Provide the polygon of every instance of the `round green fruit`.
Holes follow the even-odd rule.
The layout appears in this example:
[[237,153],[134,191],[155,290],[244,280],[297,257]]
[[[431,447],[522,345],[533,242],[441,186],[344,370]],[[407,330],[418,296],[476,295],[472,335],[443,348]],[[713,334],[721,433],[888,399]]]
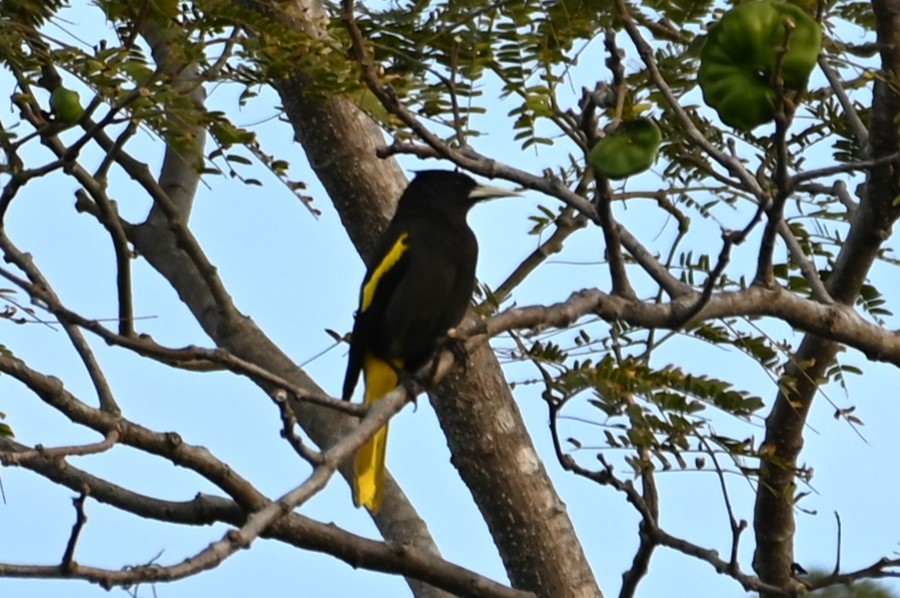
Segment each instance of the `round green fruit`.
[[53,90],[50,99],[50,105],[58,121],[68,124],[73,124],[79,121],[83,113],[78,92],[60,86]]
[[611,179],[621,179],[648,170],[654,163],[662,137],[658,126],[650,119],[642,117],[629,121],[623,121],[616,130],[608,134],[594,146],[589,155],[590,162],[596,170]]
[[774,118],[775,106],[775,95],[772,81],[780,48],[784,45],[786,30],[790,30],[786,52],[783,58],[780,72],[785,91],[798,91],[804,89],[821,49],[822,33],[819,24],[798,6],[775,0],[760,0],[741,4],[726,13],[718,23],[711,28],[701,51],[698,77],[705,103],[715,109],[723,122],[740,130],[750,130]]

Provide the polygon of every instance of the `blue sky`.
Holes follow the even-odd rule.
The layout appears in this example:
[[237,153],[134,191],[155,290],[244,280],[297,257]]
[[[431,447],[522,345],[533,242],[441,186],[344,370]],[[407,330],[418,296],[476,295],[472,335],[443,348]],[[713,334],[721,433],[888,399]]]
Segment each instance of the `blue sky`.
[[[287,126],[274,120],[276,99],[267,93],[238,114],[233,91],[222,87],[211,94],[211,106],[231,110],[238,125],[255,124],[267,151],[291,159],[293,175],[306,181],[322,215],[318,220],[270,176],[260,175],[265,187],[246,186],[225,177],[207,177],[198,195],[190,225],[242,311],[251,316],[296,362],[305,362],[332,344],[324,329],[348,330],[364,268],[321,187],[315,182]],[[893,367],[866,363],[852,350],[841,359],[865,367],[865,376],[849,378],[848,391],[832,386],[824,390],[838,406],[857,405],[864,440],[844,422],[831,417],[835,409],[822,399],[813,408],[802,459],[816,469],[810,491],[797,518],[796,557],[803,566],[832,569],[836,542],[834,510],[843,518],[843,567],[860,568],[896,551],[900,530],[893,503],[899,489],[890,458],[900,452],[895,426],[900,410],[891,390],[896,374]],[[91,339],[126,416],[158,431],[177,430],[188,442],[206,446],[272,497],[298,485],[309,470],[279,437],[280,421],[273,404],[247,380],[227,374],[171,371]],[[68,306],[96,319],[115,317],[114,266],[108,239],[90,217],[74,212],[74,182],[54,176],[30,185],[8,213],[8,230],[15,243],[30,252]],[[427,401],[419,401],[418,411],[408,408],[392,421],[388,453],[389,467],[428,523],[446,559],[503,580],[502,564],[468,493],[451,466],[445,442]],[[215,570],[154,590],[164,597],[237,596],[265,590],[265,596],[404,596],[409,592],[400,578],[353,569],[329,557],[259,541]],[[564,473],[555,462],[547,428],[547,412],[536,386],[518,386],[515,399],[574,522],[601,586],[613,596],[636,548],[636,516],[619,494]],[[0,507],[0,562],[47,563],[59,562],[74,518],[72,494],[18,468],[0,470],[7,503]],[[225,527],[186,529],[136,519],[89,500],[87,524],[75,557],[80,563],[113,568],[152,561],[174,563],[221,537]],[[661,521],[666,530],[727,555],[731,537],[718,481],[713,473],[660,473]],[[479,206],[469,219],[481,242],[480,280],[495,287],[535,246],[539,239],[527,235],[537,203],[555,208],[553,201],[528,194]],[[600,230],[588,229],[575,236],[561,255],[552,258],[515,294],[518,304],[562,300],[576,288],[607,285]],[[166,462],[118,446],[107,454],[71,460],[76,465],[153,496],[182,500],[213,488]],[[170,346],[210,343],[169,286],[140,259],[135,269],[135,310],[141,331]],[[60,377],[72,391],[92,401],[91,385],[59,327],[1,322],[0,342],[37,369]],[[741,588],[703,563],[660,548],[637,596],[742,596]],[[22,443],[56,445],[97,440],[95,435],[79,432],[8,377],[0,377],[0,407]],[[674,362],[691,371],[724,377],[770,401],[776,392],[773,382],[755,364],[727,350],[677,342],[662,347],[655,364]],[[376,538],[378,534],[364,513],[353,508],[346,483],[338,478],[301,509],[304,514]],[[476,143],[478,150],[536,172],[560,160],[560,148],[520,151],[510,132],[496,129]],[[108,593],[85,583],[0,579],[0,597],[94,597]],[[637,204],[616,207],[618,216],[650,247],[666,248],[675,226]],[[304,366],[323,389],[338,393],[347,354],[341,346]],[[140,218],[149,205],[134,184],[118,173],[111,179],[113,195],[126,217]],[[729,476],[729,492],[738,516],[751,521],[754,495],[744,478]],[[718,229],[693,218],[700,231],[683,247],[717,254]],[[143,133],[133,151],[156,171],[162,158],[162,146]],[[899,291],[894,272],[880,264],[872,276],[888,298]],[[763,436],[762,422],[739,423],[722,418],[716,429]],[[736,255],[729,274],[745,271],[757,247],[752,238]],[[663,184],[651,173],[627,181],[628,189],[657,189]],[[536,374],[528,364],[511,364],[506,371],[510,380],[527,380]],[[81,10],[65,14],[82,36],[92,24]],[[740,562],[749,572],[753,531],[746,532]],[[592,427],[569,424],[584,444],[591,444]],[[785,326],[773,326],[775,336],[799,341]],[[12,87],[6,71],[0,73],[0,89]],[[404,168],[421,169],[424,163],[405,160]],[[35,147],[33,158],[47,160],[47,153]],[[97,164],[97,155],[86,156],[86,165]],[[745,210],[735,217],[741,222],[751,214]],[[153,596],[148,586],[138,596]]]

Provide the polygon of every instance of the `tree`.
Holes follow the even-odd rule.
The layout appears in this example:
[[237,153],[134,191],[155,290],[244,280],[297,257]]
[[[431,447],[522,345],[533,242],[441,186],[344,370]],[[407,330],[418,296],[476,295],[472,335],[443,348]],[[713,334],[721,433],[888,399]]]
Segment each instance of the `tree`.
[[[747,591],[775,597],[898,571],[887,547],[871,546],[873,565],[808,581],[795,574],[796,523],[813,470],[800,457],[811,409],[859,368],[838,358],[846,347],[874,362],[900,365],[900,343],[887,324],[887,301],[869,277],[891,264],[891,230],[897,217],[900,7],[895,0],[805,6],[823,26],[825,43],[806,94],[779,83],[795,24],[788,18],[771,74],[774,124],[743,133],[724,126],[700,102],[695,75],[706,25],[721,7],[708,3],[554,1],[413,3],[389,5],[223,1],[136,3],[106,0],[67,14],[60,3],[3,0],[2,59],[13,83],[11,116],[4,117],[0,244],[8,321],[36,339],[46,327],[62,329],[84,371],[63,380],[27,340],[5,344],[0,363],[5,384],[44,408],[46,430],[8,408],[0,459],[75,492],[75,525],[60,529],[67,539],[60,563],[0,563],[4,577],[66,578],[125,587],[197,576],[264,538],[337,558],[355,567],[404,575],[414,595],[593,596],[602,594],[581,541],[532,439],[516,401],[539,396],[549,417],[549,436],[539,450],[566,471],[593,483],[590,493],[622,496],[637,517],[637,536],[603,541],[635,552],[617,592],[633,596],[659,546],[709,565]],[[284,322],[304,318],[303,304],[281,313],[268,334],[235,301],[235,283],[220,272],[193,216],[200,185],[226,186],[231,195],[276,180],[314,212],[319,210],[304,181],[314,173],[359,252],[367,257],[406,181],[397,158],[435,161],[532,191],[542,199],[531,219],[534,250],[501,284],[487,285],[456,334],[470,350],[466,369],[444,354],[429,395],[456,469],[483,517],[509,580],[508,586],[442,558],[423,518],[392,477],[382,511],[372,518],[385,541],[370,540],[311,515],[307,502],[348,470],[351,453],[410,400],[398,389],[367,410],[334,399],[272,339]],[[241,423],[278,408],[282,436],[305,472],[288,492],[264,490],[255,475],[198,442],[226,409],[208,405],[195,428],[172,402],[164,415],[124,397],[174,368],[199,389],[216,389],[221,371],[254,382],[256,399],[237,414]],[[77,557],[89,505],[95,501],[125,514],[177,526],[218,525],[213,542],[172,559],[84,566]],[[15,237],[29,227],[15,216],[36,192],[57,194],[75,184],[75,209],[108,244],[102,262],[71,261],[76,283],[100,272],[103,286],[73,304],[68,268],[45,269],[40,258],[64,237],[23,248]],[[732,541],[727,556],[670,529],[660,495],[660,479],[672,470],[713,472]],[[599,139],[643,113],[658,122],[664,141],[654,173],[614,184],[585,160]],[[278,121],[303,147],[309,170],[269,152],[252,127],[238,125],[240,111],[274,91],[283,110]],[[307,288],[325,285],[329,275],[315,266],[335,248],[322,240],[299,257],[269,253],[246,272],[254,292],[276,288],[299,261]],[[527,291],[549,256],[581,241],[603,265],[554,284],[553,293]],[[191,473],[192,494],[170,495],[177,471],[150,482],[107,469],[104,460],[135,454],[142,463],[169,461]],[[176,293],[167,321],[186,308],[201,331],[155,326],[139,317],[159,314],[145,283],[164,280]],[[735,507],[734,478],[750,481],[754,555],[744,559],[738,542],[749,525]],[[755,364],[772,379],[765,389],[742,388],[737,368]],[[732,351],[722,363],[692,363],[689,354],[708,344]],[[226,240],[249,254],[271,223]],[[226,109],[213,109],[206,95],[220,87],[238,96]],[[851,404],[832,403],[837,417],[853,428],[862,423]],[[512,131],[513,140],[489,152],[482,132]],[[249,451],[256,441],[238,427],[224,433]],[[148,146],[165,150],[159,169],[148,167]],[[114,28],[71,29],[93,18]],[[656,236],[645,224],[656,220],[671,234]],[[763,438],[752,426],[765,415]]]
[[[886,590],[879,584],[870,580],[864,580],[848,585],[833,585],[817,591],[814,595],[822,598],[831,597],[835,598],[844,597],[850,598],[854,597],[859,598],[869,597],[874,598],[889,598],[893,595]],[[825,577],[829,574],[825,572],[813,572],[810,577],[817,578]]]

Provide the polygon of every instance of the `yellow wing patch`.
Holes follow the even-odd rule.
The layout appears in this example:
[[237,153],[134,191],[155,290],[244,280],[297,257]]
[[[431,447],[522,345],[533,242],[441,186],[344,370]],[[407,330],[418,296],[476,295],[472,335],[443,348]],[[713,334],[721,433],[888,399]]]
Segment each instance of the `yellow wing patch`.
[[408,233],[402,233],[394,244],[382,260],[373,271],[369,279],[362,288],[362,293],[360,305],[360,311],[365,312],[371,304],[379,282],[382,277],[394,266],[405,253],[408,247]]

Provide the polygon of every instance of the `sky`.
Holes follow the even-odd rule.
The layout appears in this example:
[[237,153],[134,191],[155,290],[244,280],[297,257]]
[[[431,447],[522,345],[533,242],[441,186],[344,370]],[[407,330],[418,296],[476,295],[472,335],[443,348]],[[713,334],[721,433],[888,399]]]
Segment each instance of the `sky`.
[[[287,126],[277,121],[276,98],[266,92],[234,117],[236,124],[254,126],[267,152],[290,158],[294,175],[306,181],[322,217],[316,219],[272,177],[260,174],[264,187],[246,186],[228,177],[207,177],[198,194],[190,225],[242,311],[250,316],[326,390],[337,395],[347,359],[344,347],[333,348],[325,329],[348,331],[364,269],[324,191],[314,179]],[[859,353],[848,351],[841,360],[865,368],[865,376],[849,376],[846,390],[832,385],[823,390],[837,407],[855,406],[865,425],[858,431],[833,417],[834,407],[820,397],[811,413],[802,460],[816,471],[797,517],[796,558],[806,568],[833,569],[836,549],[835,511],[843,520],[842,567],[863,567],[897,551],[900,528],[894,505],[899,486],[889,457],[900,452],[895,426],[900,410],[891,389],[897,375],[892,366],[865,363]],[[272,497],[300,484],[309,471],[281,438],[278,411],[252,383],[230,374],[171,371],[90,338],[126,416],[157,431],[177,430],[189,443],[206,446]],[[29,251],[69,307],[96,319],[115,317],[114,270],[108,238],[89,216],[74,212],[74,182],[59,176],[32,183],[8,212],[8,233],[22,249]],[[445,442],[428,401],[419,401],[417,410],[407,408],[392,421],[387,464],[426,521],[446,559],[502,581],[503,567],[471,498],[451,466]],[[332,558],[260,540],[213,570],[176,583],[138,588],[137,596],[190,597],[247,595],[265,588],[265,596],[404,596],[410,593],[401,578],[354,569]],[[636,548],[637,517],[619,494],[563,472],[553,457],[545,408],[536,385],[520,384],[514,394],[536,446],[570,514],[601,587],[614,596]],[[19,468],[3,468],[0,473],[6,500],[0,507],[0,562],[57,564],[74,521],[73,494]],[[220,539],[225,527],[185,529],[128,516],[89,499],[86,524],[75,560],[86,565],[116,567],[150,562],[173,563]],[[660,472],[661,524],[670,532],[727,555],[730,532],[719,482],[713,472]],[[476,207],[469,220],[482,245],[478,279],[496,287],[540,241],[527,233],[538,205],[556,208],[554,201],[530,193]],[[562,300],[579,287],[608,285],[599,229],[582,230],[515,293],[518,305]],[[100,455],[70,460],[73,464],[152,496],[182,500],[214,489],[189,473],[123,446]],[[141,260],[134,261],[134,297],[140,330],[169,346],[211,344],[169,286]],[[33,367],[63,379],[68,389],[90,401],[91,385],[59,326],[0,321],[0,342]],[[659,548],[638,597],[688,595],[703,598],[745,595],[739,586],[702,562]],[[8,377],[0,377],[0,407],[22,443],[50,446],[99,440],[95,435],[76,430]],[[690,371],[723,377],[771,402],[775,386],[764,371],[736,353],[718,348],[675,342],[662,346],[654,364],[677,363]],[[378,534],[364,512],[353,508],[347,484],[337,479],[300,509],[303,514],[373,538]],[[521,151],[510,133],[493,127],[476,148],[536,172],[559,161],[558,148]],[[82,581],[0,580],[0,598],[94,597],[109,594]],[[666,247],[675,226],[644,205],[616,205],[616,214],[650,247]],[[110,185],[125,217],[139,219],[150,205],[125,176],[115,172]],[[746,479],[728,476],[729,496],[738,517],[752,521],[753,493]],[[66,29],[84,36],[103,24],[80,8],[66,12]],[[134,152],[156,172],[162,159],[161,145],[142,132]],[[683,247],[717,253],[707,240],[719,237],[716,227],[693,218],[700,231]],[[588,446],[602,442],[598,427],[569,421],[564,429]],[[718,417],[716,430],[763,436],[762,421],[740,423]],[[880,264],[872,276],[888,298],[900,291],[892,269]],[[736,253],[728,274],[745,271],[757,246],[753,237]],[[660,163],[652,172],[627,181],[627,190],[659,188]],[[234,89],[212,89],[210,106],[235,111]],[[529,364],[507,364],[507,379],[523,382],[536,376]],[[746,532],[740,553],[743,570],[750,571],[752,532]],[[773,334],[796,342],[801,338],[783,326],[773,326]],[[12,88],[8,72],[2,71],[0,89]],[[402,161],[409,171],[427,166],[415,160]],[[46,160],[49,154],[36,147],[29,158]],[[597,418],[597,413],[575,407],[573,414]],[[582,462],[592,463],[593,451],[582,451]],[[746,210],[732,216],[739,223],[750,215]],[[632,67],[637,54],[624,44]],[[97,154],[86,156],[87,165],[97,164]]]

